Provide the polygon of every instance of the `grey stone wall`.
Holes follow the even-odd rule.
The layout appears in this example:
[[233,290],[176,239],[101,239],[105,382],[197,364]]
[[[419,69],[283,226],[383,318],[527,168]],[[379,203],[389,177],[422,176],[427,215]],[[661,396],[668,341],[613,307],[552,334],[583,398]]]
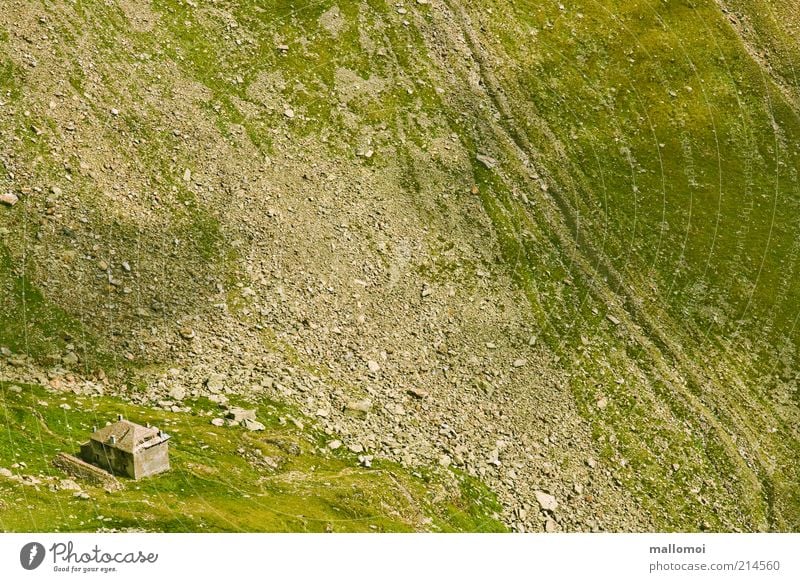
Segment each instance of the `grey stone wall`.
[[113,447],[107,446],[92,440],[81,447],[81,457],[89,463],[96,465],[105,469],[114,475],[121,475],[129,477],[135,477],[134,462],[133,455],[120,450]]
[[168,453],[168,443],[165,442],[161,444],[139,452],[134,459],[134,475],[136,479],[160,473],[169,470],[170,467]]

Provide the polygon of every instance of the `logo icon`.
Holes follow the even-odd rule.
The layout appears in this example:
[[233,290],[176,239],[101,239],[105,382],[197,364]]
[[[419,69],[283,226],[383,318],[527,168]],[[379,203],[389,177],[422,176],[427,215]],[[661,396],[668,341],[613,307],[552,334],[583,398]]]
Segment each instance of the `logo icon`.
[[30,542],[23,546],[20,552],[20,562],[23,568],[27,570],[33,570],[39,567],[45,558],[45,549],[43,545],[37,542]]

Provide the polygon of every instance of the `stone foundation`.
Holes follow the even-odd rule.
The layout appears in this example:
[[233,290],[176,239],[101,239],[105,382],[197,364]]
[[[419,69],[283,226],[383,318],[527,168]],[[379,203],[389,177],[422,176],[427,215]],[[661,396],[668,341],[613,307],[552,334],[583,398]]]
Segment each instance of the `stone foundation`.
[[108,490],[117,490],[122,489],[122,485],[113,475],[78,458],[62,452],[53,459],[52,464],[71,476],[86,482],[94,486],[102,487]]

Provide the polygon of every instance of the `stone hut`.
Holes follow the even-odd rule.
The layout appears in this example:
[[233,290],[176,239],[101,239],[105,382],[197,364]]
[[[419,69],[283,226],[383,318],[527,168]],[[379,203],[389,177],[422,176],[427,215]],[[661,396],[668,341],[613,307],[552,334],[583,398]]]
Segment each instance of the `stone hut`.
[[100,467],[117,476],[126,476],[134,479],[138,479],[169,470],[168,441],[169,435],[154,427],[142,426],[124,419],[120,415],[117,422],[108,425],[94,432],[89,441],[81,445],[81,457],[87,462]]

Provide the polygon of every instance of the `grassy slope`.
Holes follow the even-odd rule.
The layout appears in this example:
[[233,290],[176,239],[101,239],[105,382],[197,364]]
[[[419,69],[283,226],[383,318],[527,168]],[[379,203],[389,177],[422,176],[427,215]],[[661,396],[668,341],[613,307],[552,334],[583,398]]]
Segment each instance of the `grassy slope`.
[[[569,269],[578,283],[560,294],[542,291],[538,268],[528,272],[534,301],[552,327],[551,342],[574,360],[574,390],[602,438],[612,438],[611,456],[629,460],[629,480],[667,521],[676,525],[692,514],[714,525],[713,512],[728,512],[752,526],[796,530],[800,513],[796,488],[798,444],[792,398],[797,402],[794,356],[800,339],[796,329],[797,281],[797,168],[800,161],[800,119],[779,90],[750,57],[713,2],[630,2],[618,3],[577,2],[562,10],[557,3],[516,2],[511,14],[498,3],[470,11],[474,23],[481,22],[495,75],[512,108],[509,129],[519,143],[533,144],[552,179],[550,192],[581,259]],[[620,302],[632,317],[623,336],[609,332],[603,313]],[[542,253],[526,241],[525,224],[512,219],[510,242],[530,258]],[[670,474],[665,456],[682,457],[698,478]],[[612,395],[612,411],[599,416],[591,409],[599,389]],[[605,367],[627,383],[614,386],[602,381]],[[624,349],[625,358],[603,350],[610,343]],[[544,221],[538,211],[521,211],[535,223]],[[584,346],[587,336],[600,350]],[[569,254],[576,250],[562,242],[561,248]],[[640,373],[627,375],[635,365]]]
[[800,7],[796,1],[778,2],[771,0],[757,0],[753,2],[744,2],[740,0],[727,0],[718,2],[726,11],[728,19],[743,39],[750,50],[750,54],[765,66],[770,75],[785,91],[788,97],[797,103],[800,98],[800,72],[797,65],[797,60],[800,56],[800,42],[798,42],[798,31],[800,31]]
[[[32,475],[43,482],[35,486],[0,477],[0,531],[91,531],[99,528],[136,529],[147,531],[435,531],[502,531],[503,527],[491,516],[498,508],[490,493],[477,482],[459,475],[461,495],[430,495],[439,488],[436,478],[421,474],[412,475],[395,465],[376,461],[370,469],[361,467],[355,455],[343,448],[333,453],[326,446],[327,439],[307,427],[302,430],[286,418],[298,418],[294,412],[269,401],[257,406],[259,417],[268,428],[263,432],[250,433],[240,428],[215,427],[208,423],[216,406],[208,402],[192,402],[193,415],[175,414],[137,407],[109,397],[83,397],[26,386],[20,395],[9,390],[11,384],[0,383],[3,429],[0,439],[0,457],[6,462],[23,462],[28,466],[13,470],[18,475]],[[71,491],[50,491],[65,475],[48,464],[58,451],[75,453],[93,426],[101,426],[120,413],[139,423],[148,419],[171,434],[170,451],[172,469],[168,473],[136,482],[123,478],[124,490],[110,493],[100,488],[85,486],[91,500],[76,499]]]

